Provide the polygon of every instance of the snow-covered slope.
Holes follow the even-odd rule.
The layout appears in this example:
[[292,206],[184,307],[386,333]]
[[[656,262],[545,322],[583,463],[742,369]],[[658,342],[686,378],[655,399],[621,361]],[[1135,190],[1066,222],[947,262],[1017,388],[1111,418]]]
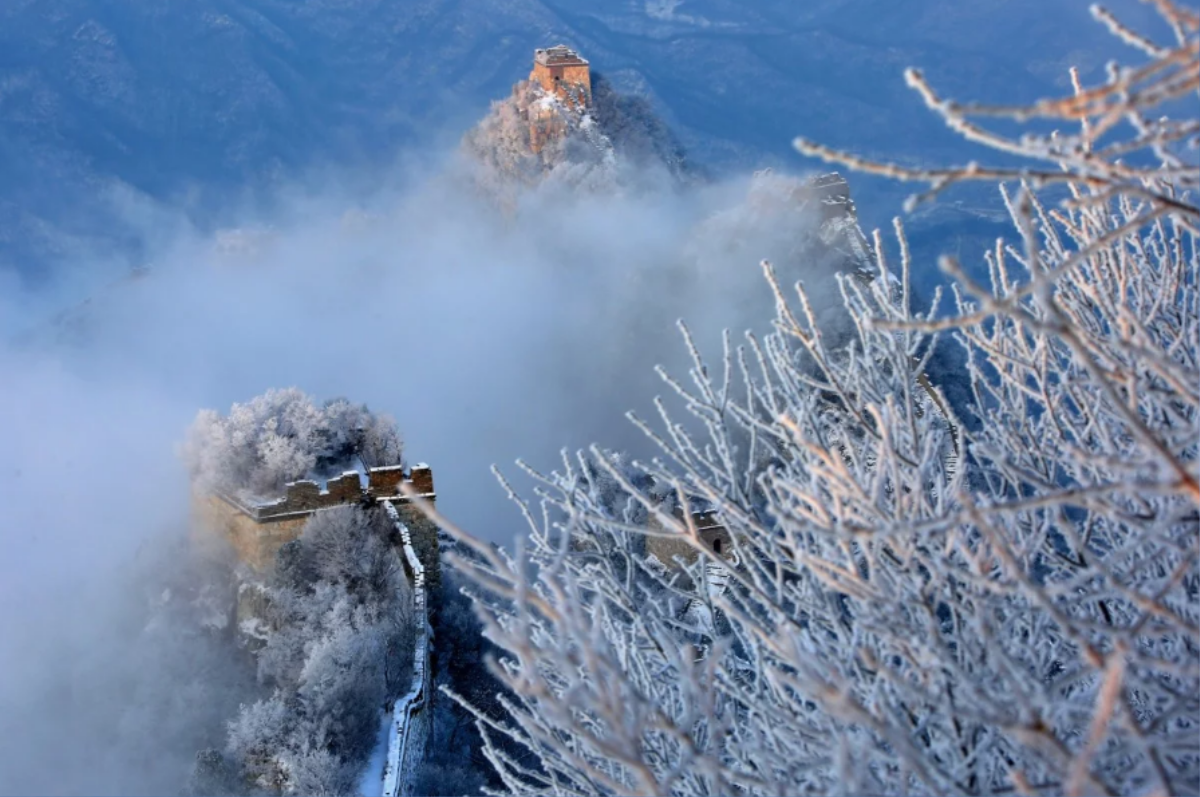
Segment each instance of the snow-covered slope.
[[[800,4],[787,0],[628,0],[599,4],[585,0],[306,0],[196,0],[171,4],[106,0],[13,0],[0,5],[0,264],[31,274],[42,260],[95,253],[110,243],[135,261],[147,220],[139,195],[167,200],[203,223],[219,216],[232,193],[260,190],[331,164],[381,164],[408,144],[452,142],[527,70],[533,48],[561,40],[578,48],[621,90],[648,97],[699,162],[726,169],[802,163],[788,148],[797,133],[844,146],[911,159],[956,157],[967,153],[901,89],[900,69],[914,63],[949,92],[1018,101],[1063,84],[1069,63],[1094,75],[1116,45],[1086,17],[1086,0],[963,3],[946,0],[830,0]],[[1147,15],[1131,0],[1118,0],[1116,7],[1138,21]],[[857,189],[865,209],[874,207],[875,184]],[[886,220],[894,204],[866,214]]]

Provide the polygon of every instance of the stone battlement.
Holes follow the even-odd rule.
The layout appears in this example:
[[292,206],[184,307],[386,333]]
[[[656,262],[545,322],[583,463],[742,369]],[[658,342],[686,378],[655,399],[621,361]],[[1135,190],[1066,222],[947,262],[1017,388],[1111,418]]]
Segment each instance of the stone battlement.
[[817,177],[809,182],[813,195],[822,202],[839,203],[846,203],[850,201],[850,191],[848,182],[840,173],[832,172]]
[[290,483],[285,486],[285,495],[277,500],[261,504],[245,502],[227,494],[217,493],[218,497],[258,523],[278,522],[324,509],[368,500],[374,502],[382,500],[407,501],[401,492],[401,483],[410,485],[421,497],[431,500],[435,498],[432,473],[429,465],[419,464],[406,473],[401,465],[370,468],[364,473],[357,471],[346,471],[342,475],[327,480],[323,490],[317,481],[303,480]]
[[755,173],[755,180],[751,186],[749,200],[752,205],[769,206],[793,206],[797,208],[814,208],[823,222],[841,218],[857,221],[856,212],[847,180],[839,172],[831,172],[808,179],[786,178],[779,180],[773,179],[773,170],[765,169]]
[[[702,543],[718,555],[727,559],[733,554],[732,540],[727,529],[718,521],[716,512],[705,510],[691,512],[691,520]],[[646,536],[645,551],[648,555],[652,555],[670,567],[678,559],[689,565],[697,560],[698,553],[682,535],[677,537],[656,535]],[[657,517],[653,515],[649,518],[648,527],[654,531],[662,531],[664,527]],[[672,514],[680,523],[684,520],[682,508],[676,507]]]
[[586,107],[591,105],[591,86],[589,62],[574,51],[564,45],[558,45],[547,49],[539,49],[535,51],[534,64],[529,80],[541,86],[544,91],[558,96],[561,100]]
[[550,48],[535,50],[535,63],[545,66],[552,66],[557,65],[588,66],[589,62],[581,57],[578,53],[564,45],[558,45]]
[[286,484],[284,495],[276,500],[262,503],[251,503],[225,493],[197,493],[192,497],[197,528],[223,534],[242,561],[259,571],[269,568],[283,545],[299,537],[308,518],[317,512],[345,505],[389,505],[394,507],[411,533],[413,546],[424,563],[426,581],[435,586],[440,580],[438,541],[438,528],[401,492],[401,485],[410,485],[421,498],[432,503],[436,500],[432,471],[428,465],[418,464],[407,471],[400,465],[346,472],[321,484],[309,479]]

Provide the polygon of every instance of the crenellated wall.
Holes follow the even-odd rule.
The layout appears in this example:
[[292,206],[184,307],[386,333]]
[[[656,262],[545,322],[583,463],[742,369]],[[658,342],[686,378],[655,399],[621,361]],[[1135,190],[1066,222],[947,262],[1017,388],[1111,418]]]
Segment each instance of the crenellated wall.
[[562,45],[535,51],[534,65],[530,75],[530,81],[539,84],[544,91],[555,94],[562,100],[587,106],[591,105],[591,83],[589,62],[574,51]]
[[311,512],[293,514],[286,518],[277,518],[269,522],[262,522],[245,513],[239,505],[219,495],[208,493],[194,493],[192,497],[193,525],[197,542],[203,546],[215,537],[222,538],[233,548],[239,560],[259,571],[266,569],[274,560],[276,552],[286,543],[298,538]]
[[415,491],[424,497],[433,497],[432,471],[427,464],[417,464],[407,474],[401,465],[389,466],[368,469],[365,474],[355,471],[347,471],[337,477],[327,480],[325,490],[315,481],[303,480],[286,484],[284,496],[272,502],[251,504],[226,495],[220,497],[238,508],[242,513],[260,522],[271,522],[297,513],[308,514],[321,509],[365,500],[401,499],[400,483],[410,483]]
[[429,574],[416,550],[414,535],[404,521],[400,509],[391,501],[382,501],[382,505],[400,535],[405,571],[412,587],[414,621],[419,625],[414,647],[413,678],[410,690],[393,703],[391,729],[382,787],[383,797],[408,797],[414,794],[414,785],[425,756],[427,743],[432,725],[432,673],[430,661],[431,647],[428,607],[429,584],[426,579]]
[[[409,471],[398,465],[346,472],[326,482],[324,489],[315,481],[301,481],[287,484],[283,497],[265,504],[251,504],[223,494],[193,493],[193,508],[196,529],[207,535],[224,534],[242,561],[261,571],[271,566],[280,547],[300,535],[308,518],[317,512],[354,504],[373,505],[385,512],[397,533],[402,563],[413,600],[413,622],[417,625],[411,688],[393,704],[388,754],[380,788],[386,797],[412,796],[432,726],[431,633],[428,600],[440,581],[438,528],[401,490],[407,484],[423,501],[436,501],[432,471],[427,464],[417,464]],[[239,593],[237,621],[243,633],[253,639],[262,639],[262,616],[267,613],[259,587],[247,583]]]
[[[592,102],[590,70],[589,63],[574,51],[564,46],[560,45],[546,49],[535,50],[534,65],[527,82],[539,86],[548,95],[555,97],[563,103],[578,110],[590,107]],[[529,110],[529,135],[530,151],[539,155],[549,142],[563,138],[568,133],[569,125],[562,107],[537,102]],[[518,91],[523,84],[518,84],[513,90]]]
[[415,549],[427,569],[430,582],[435,586],[439,579],[437,527],[401,493],[401,484],[408,484],[423,500],[436,501],[432,471],[427,464],[417,464],[407,471],[400,465],[371,468],[364,473],[349,471],[327,481],[324,488],[316,481],[304,480],[287,484],[283,497],[267,503],[253,504],[222,493],[197,493],[193,495],[193,511],[198,528],[224,535],[241,560],[260,571],[270,566],[280,547],[299,536],[308,517],[319,511],[349,504],[390,502],[395,504],[412,533]]
[[[705,590],[712,599],[725,591],[731,576],[730,568],[737,568],[733,540],[727,528],[721,524],[715,511],[692,511],[691,521],[701,542],[725,562],[719,563],[706,559],[701,570],[691,569],[701,554],[682,533],[669,536],[648,535],[645,539],[645,554],[654,556],[666,566],[671,568],[688,567],[688,574],[678,574],[682,581],[681,586]],[[711,627],[714,621],[706,600],[694,598],[684,607],[682,616],[699,625]],[[663,523],[652,514],[647,525],[651,531],[664,531]],[[683,511],[677,506],[672,514],[679,521],[683,522]],[[697,573],[700,579],[698,583],[691,581]]]
[[826,221],[848,215],[856,217],[854,205],[851,198],[849,184],[843,176],[835,171],[817,177],[808,183],[807,187],[811,197],[819,204],[822,220]]
[[[647,555],[653,555],[666,565],[671,566],[677,558],[689,565],[695,562],[699,553],[682,535],[674,536],[652,535],[646,536],[645,551]],[[716,553],[724,557],[729,557],[733,551],[732,540],[727,529],[718,521],[715,511],[692,512],[691,517],[701,541]],[[652,515],[648,522],[648,528],[653,531],[663,531],[663,526],[656,516]],[[677,508],[674,513],[677,520],[683,521],[683,513]]]

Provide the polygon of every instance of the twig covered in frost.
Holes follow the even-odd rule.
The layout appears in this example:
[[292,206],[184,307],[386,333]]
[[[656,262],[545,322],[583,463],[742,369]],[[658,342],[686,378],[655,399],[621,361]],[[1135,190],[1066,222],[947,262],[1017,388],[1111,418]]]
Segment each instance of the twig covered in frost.
[[[927,183],[930,190],[910,198],[909,205],[931,199],[953,184],[965,181],[1023,180],[1038,188],[1055,183],[1107,194],[1106,199],[1121,195],[1145,200],[1189,218],[1193,224],[1200,219],[1200,208],[1192,201],[1180,199],[1175,192],[1200,188],[1200,168],[1197,164],[1197,141],[1200,125],[1195,119],[1149,118],[1149,111],[1180,99],[1190,102],[1200,91],[1200,41],[1196,36],[1200,23],[1192,11],[1172,3],[1158,4],[1161,13],[1177,31],[1178,41],[1171,46],[1158,46],[1124,26],[1107,10],[1093,5],[1093,14],[1121,38],[1151,55],[1151,62],[1139,68],[1111,67],[1107,82],[1093,89],[1020,107],[961,104],[941,98],[916,69],[905,72],[906,81],[950,128],[969,140],[1001,152],[1044,163],[1045,167],[999,168],[971,163],[963,167],[928,169],[874,162],[800,137],[793,143],[801,153],[855,169],[896,179]],[[1018,139],[989,131],[970,120],[974,117],[1000,117],[1022,122],[1036,118],[1080,124],[1079,134],[1025,134]],[[1134,135],[1122,136],[1117,129],[1122,121],[1131,127]],[[1155,156],[1152,164],[1136,157],[1142,152]]]

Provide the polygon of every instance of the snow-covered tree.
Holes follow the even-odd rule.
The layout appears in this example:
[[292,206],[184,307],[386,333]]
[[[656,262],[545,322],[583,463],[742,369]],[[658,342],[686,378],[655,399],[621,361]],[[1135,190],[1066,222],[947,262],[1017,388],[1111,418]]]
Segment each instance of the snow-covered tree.
[[383,595],[403,580],[399,558],[387,535],[386,529],[379,528],[381,521],[386,523],[386,516],[354,508],[341,511],[321,513],[313,516],[306,525],[301,542],[318,578],[326,582],[344,584],[348,589],[371,595]]
[[[458,561],[472,576],[489,637],[505,651],[494,670],[515,697],[503,699],[504,715],[476,714],[485,740],[507,737],[529,753],[522,759],[489,742],[485,752],[511,793],[592,794],[1010,793],[1200,793],[1200,272],[1199,123],[1169,115],[1200,90],[1200,17],[1192,8],[1156,1],[1176,40],[1153,43],[1097,8],[1093,14],[1149,60],[1138,67],[1111,66],[1106,83],[1022,108],[995,107],[944,101],[913,71],[908,80],[953,130],[1031,165],[923,170],[874,163],[800,140],[801,150],[855,168],[929,184],[927,197],[963,180],[998,180],[1015,225],[1014,242],[999,242],[987,258],[987,286],[947,257],[941,265],[954,280],[952,312],[910,307],[910,265],[900,224],[898,269],[885,262],[877,233],[874,280],[841,279],[842,299],[855,332],[844,346],[827,344],[802,284],[792,300],[765,267],[777,304],[776,332],[734,348],[727,337],[721,362],[710,368],[692,344],[691,386],[662,374],[687,411],[682,420],[660,401],[662,431],[632,418],[662,449],[658,460],[625,464],[601,449],[563,459],[562,470],[539,478],[540,513],[519,499],[531,530],[512,558],[453,530],[475,555]],[[926,373],[932,351],[961,346],[973,395],[969,419],[958,417]],[[687,512],[679,519],[664,507],[664,489],[685,506],[702,501],[715,508],[734,543],[728,559],[705,547]],[[664,534],[697,551],[693,566],[645,557],[644,538]],[[1011,137],[983,126],[987,118],[1056,122],[1059,131]]]
[[354,789],[357,776],[356,768],[324,748],[306,748],[295,752],[289,751],[282,759],[292,793],[306,797],[340,797],[356,793]]
[[284,776],[279,761],[280,752],[286,750],[289,731],[289,713],[282,695],[278,692],[269,698],[243,706],[235,719],[230,722],[227,743],[227,752],[240,764],[244,778],[259,788],[279,789]]
[[225,759],[219,762],[209,753],[196,768],[222,773],[226,768],[239,772],[245,784],[277,794],[347,794],[376,741],[382,707],[410,687],[415,627],[411,590],[389,538],[391,528],[382,514],[346,505],[316,514],[307,523],[299,539],[282,547],[276,569],[265,584],[257,586],[265,596],[265,615],[259,619],[264,644],[256,652],[260,682],[275,691],[271,697],[244,706],[229,726]]
[[303,479],[327,467],[347,467],[354,456],[360,458],[367,467],[401,463],[402,443],[393,418],[372,413],[363,405],[356,405],[344,399],[334,399],[320,406],[298,388],[273,389],[243,404],[234,404],[226,418],[211,409],[199,412],[180,450],[196,484],[203,489],[262,496],[277,494],[287,482]]

